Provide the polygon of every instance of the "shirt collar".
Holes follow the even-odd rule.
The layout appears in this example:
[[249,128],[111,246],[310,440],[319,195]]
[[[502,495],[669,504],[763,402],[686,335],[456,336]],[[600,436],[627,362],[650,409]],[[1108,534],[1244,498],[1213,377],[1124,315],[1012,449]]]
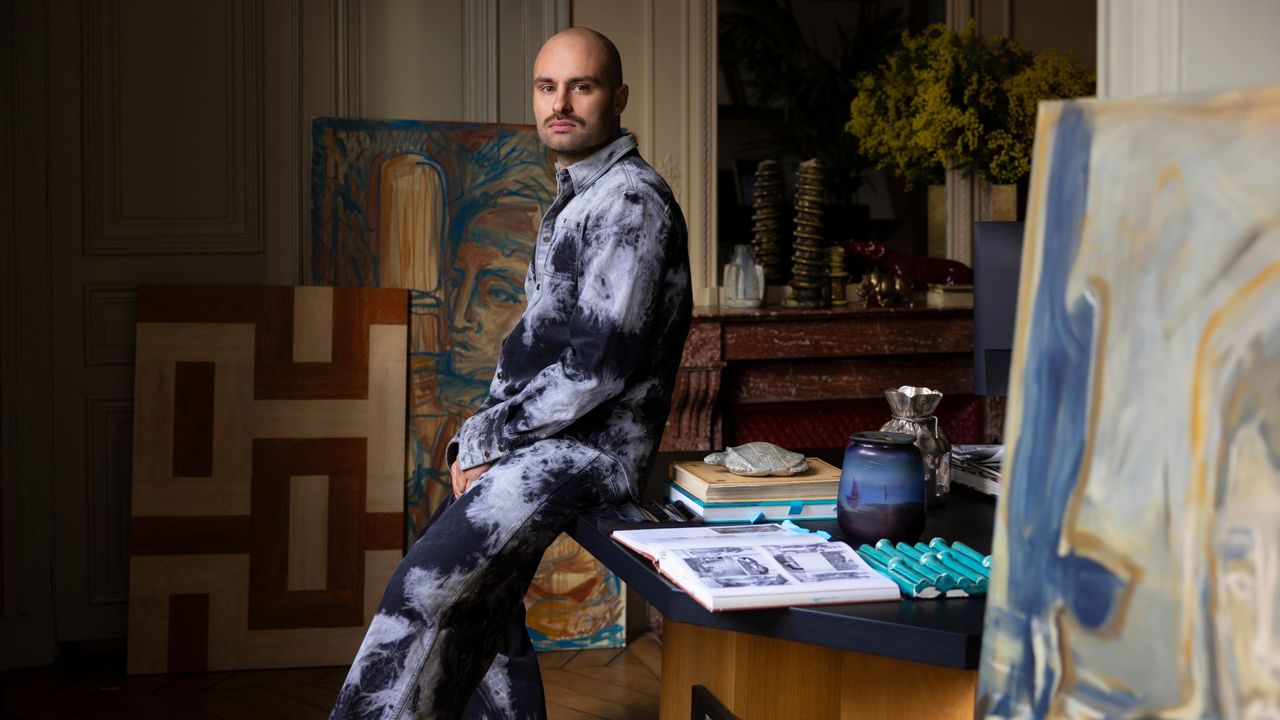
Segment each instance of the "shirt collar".
[[623,157],[636,148],[637,144],[634,135],[627,133],[597,151],[588,157],[567,167],[566,169],[573,184],[575,194],[579,194],[586,190],[591,184],[607,171]]

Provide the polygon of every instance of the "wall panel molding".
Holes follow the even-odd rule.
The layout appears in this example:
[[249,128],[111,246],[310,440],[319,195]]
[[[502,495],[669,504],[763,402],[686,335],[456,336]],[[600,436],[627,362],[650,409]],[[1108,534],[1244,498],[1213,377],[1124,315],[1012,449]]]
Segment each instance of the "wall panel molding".
[[540,0],[542,7],[542,36],[538,45],[547,38],[572,25],[571,5],[570,0]]
[[694,301],[701,306],[718,304],[716,190],[716,158],[717,4],[715,0],[650,0],[622,5],[604,0],[574,0],[573,23],[593,27],[611,37],[622,54],[631,93],[629,107],[623,117],[624,125],[636,134],[642,156],[664,176],[684,211],[689,231],[689,249]]
[[701,0],[689,4],[688,54],[690,73],[687,101],[691,117],[686,126],[687,138],[686,143],[692,162],[686,162],[692,197],[689,202],[691,263],[695,302],[711,305],[718,304],[716,185],[717,107],[718,20],[715,0]]
[[1128,97],[1181,92],[1184,88],[1183,53],[1183,6],[1181,0],[1098,0],[1098,66],[1097,89],[1099,98]]
[[[653,143],[656,149],[658,126],[657,103],[652,101],[657,73],[658,55],[669,50],[657,47],[657,14],[654,0],[643,0],[643,46],[646,52],[641,60],[640,80],[648,91],[647,97],[651,100],[645,104],[642,125],[642,134],[647,135],[646,142]],[[688,159],[681,153],[678,161],[673,158],[670,150],[664,150],[663,154],[659,157],[655,148],[649,161],[668,183],[675,197],[681,200],[684,196],[681,181],[681,169]],[[632,71],[634,75],[636,63],[632,62]],[[682,48],[676,48],[676,53],[680,52]]]
[[29,0],[0,2],[0,238],[0,343],[0,639],[0,670],[52,663],[57,651],[51,578],[53,565],[52,466],[52,410],[50,406],[50,303],[51,266],[48,182],[48,20],[46,3]]
[[132,364],[134,356],[134,324],[136,316],[137,287],[133,285],[107,284],[91,284],[84,287],[84,361],[87,366],[122,365]]
[[305,280],[302,262],[303,256],[303,246],[309,227],[308,195],[310,170],[310,119],[303,114],[304,99],[303,11],[302,0],[291,0],[289,21],[290,37],[291,79],[289,120],[295,136],[294,152],[286,168],[291,167],[295,170],[287,175],[291,184],[290,193],[289,213],[286,224],[288,256],[287,260],[291,284],[303,284]]
[[[520,0],[519,7],[521,30],[521,42],[518,48],[501,42],[503,35],[499,32],[500,53],[519,51],[519,78],[497,78],[502,88],[499,99],[499,121],[515,121],[531,124],[535,123],[530,101],[529,81],[533,75],[533,68],[536,57],[546,39],[570,26],[570,0]],[[512,4],[500,5],[500,11],[505,14],[514,10]],[[515,112],[508,110],[512,106],[519,109]]]
[[262,151],[263,173],[263,225],[266,272],[263,281],[269,284],[299,284],[302,270],[301,260],[305,209],[304,158],[309,156],[309,125],[302,112],[303,95],[302,48],[302,0],[278,0],[263,4],[263,119],[264,141]]
[[126,395],[104,394],[88,394],[85,399],[86,434],[88,452],[86,456],[86,495],[88,499],[87,588],[89,605],[116,605],[127,601],[128,593],[129,521],[132,453],[133,399]]
[[339,117],[363,117],[366,105],[365,88],[363,73],[363,51],[365,42],[364,3],[359,0],[333,0],[330,10],[332,14],[333,52],[334,67],[332,71],[334,111]]
[[[946,258],[970,265],[972,261],[973,222],[977,221],[1007,219],[992,215],[990,186],[982,182],[975,174],[959,170],[950,169],[945,172],[946,202],[946,221],[945,246]],[[980,0],[946,0],[946,25],[957,30],[963,30],[972,20],[981,35],[997,34],[1009,36],[1013,9],[1011,0],[1003,0],[993,3],[985,3]]]
[[[223,253],[254,253],[263,251],[262,189],[262,10],[260,2],[229,0],[210,6],[165,5],[172,14],[160,16],[155,7],[139,8],[133,0],[105,0],[84,3],[84,31],[85,231],[83,246],[85,255]],[[183,186],[197,204],[159,211],[164,202],[153,197],[175,184]],[[202,22],[191,8],[220,8],[220,22]],[[223,83],[186,82],[185,71]],[[225,108],[225,118],[199,112],[200,107]],[[136,85],[167,82],[166,94]],[[200,128],[211,129],[207,143],[198,140]],[[187,23],[185,27],[156,27],[161,22]],[[211,149],[204,157],[191,152],[207,144]],[[152,75],[140,78],[136,68],[150,68]],[[166,117],[172,117],[179,127],[164,127]],[[156,40],[171,32],[173,41]],[[178,147],[165,147],[165,142],[177,140]]]
[[497,54],[500,49],[498,35],[498,9],[497,0],[468,0],[464,3],[463,20],[463,111],[465,120],[475,122],[498,122],[498,61]]

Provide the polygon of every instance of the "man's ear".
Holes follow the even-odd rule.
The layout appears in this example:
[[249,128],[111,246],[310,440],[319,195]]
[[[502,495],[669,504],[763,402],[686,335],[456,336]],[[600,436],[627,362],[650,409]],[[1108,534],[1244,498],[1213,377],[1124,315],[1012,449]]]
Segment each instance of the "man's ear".
[[614,107],[613,114],[616,116],[621,116],[627,105],[629,97],[629,85],[623,84],[617,88],[614,94]]

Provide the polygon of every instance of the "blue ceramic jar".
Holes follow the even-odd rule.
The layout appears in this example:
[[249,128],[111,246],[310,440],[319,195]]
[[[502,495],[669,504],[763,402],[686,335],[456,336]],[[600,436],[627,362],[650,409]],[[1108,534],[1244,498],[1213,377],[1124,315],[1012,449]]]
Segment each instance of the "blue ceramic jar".
[[904,433],[869,431],[852,434],[844,458],[837,499],[837,521],[849,540],[859,542],[874,542],[882,537],[896,541],[915,542],[925,528],[925,492],[923,459],[913,437]]

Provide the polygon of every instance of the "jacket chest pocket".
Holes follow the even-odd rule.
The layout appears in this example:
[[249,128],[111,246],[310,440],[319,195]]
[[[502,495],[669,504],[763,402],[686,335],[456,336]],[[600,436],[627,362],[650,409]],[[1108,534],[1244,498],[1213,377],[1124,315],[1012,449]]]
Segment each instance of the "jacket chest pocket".
[[577,272],[578,254],[581,236],[581,220],[561,218],[556,221],[543,254],[545,260],[540,268],[545,276],[558,275],[575,276]]
[[534,284],[534,297],[529,309],[530,314],[540,319],[553,320],[567,320],[576,306],[577,284],[576,278],[572,274],[556,272],[546,272]]

